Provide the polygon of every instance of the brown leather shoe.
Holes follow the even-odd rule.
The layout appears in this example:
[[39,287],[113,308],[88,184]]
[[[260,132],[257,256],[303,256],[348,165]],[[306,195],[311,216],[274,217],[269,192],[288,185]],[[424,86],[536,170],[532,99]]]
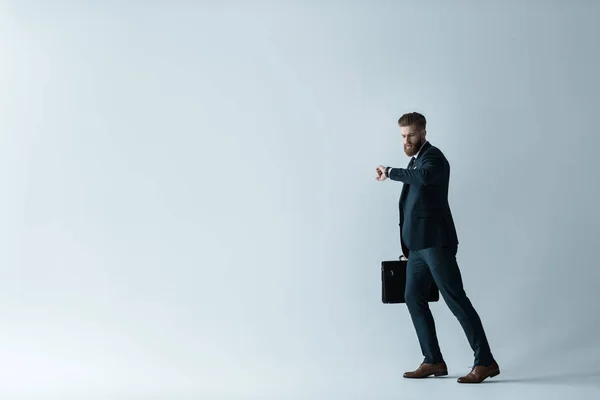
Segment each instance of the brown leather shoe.
[[445,362],[440,363],[432,364],[421,363],[419,367],[415,371],[405,372],[403,376],[405,378],[424,378],[428,377],[432,375],[437,376],[443,376],[448,375],[448,371]]
[[494,361],[494,363],[488,366],[483,366],[479,365],[473,367],[470,373],[462,377],[458,378],[458,383],[480,383],[489,377],[493,377],[497,376],[500,372],[498,364]]

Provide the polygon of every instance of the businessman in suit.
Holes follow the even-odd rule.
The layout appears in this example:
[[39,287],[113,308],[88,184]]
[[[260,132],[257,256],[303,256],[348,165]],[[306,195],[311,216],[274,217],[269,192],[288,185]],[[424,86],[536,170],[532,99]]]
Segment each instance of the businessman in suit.
[[427,292],[434,280],[444,300],[461,325],[474,352],[474,365],[468,374],[457,379],[459,383],[479,383],[500,373],[499,367],[492,354],[479,316],[464,290],[460,271],[456,259],[458,239],[448,200],[450,165],[442,152],[426,140],[426,118],[422,114],[414,112],[405,114],[398,120],[405,152],[411,158],[407,168],[386,167],[381,165],[376,168],[376,180],[381,181],[389,180],[402,182],[403,186],[399,202],[401,247],[404,255],[408,259],[405,300],[425,359],[416,370],[404,374],[404,378],[421,378],[448,375],[447,367],[439,346],[433,317],[427,301]]

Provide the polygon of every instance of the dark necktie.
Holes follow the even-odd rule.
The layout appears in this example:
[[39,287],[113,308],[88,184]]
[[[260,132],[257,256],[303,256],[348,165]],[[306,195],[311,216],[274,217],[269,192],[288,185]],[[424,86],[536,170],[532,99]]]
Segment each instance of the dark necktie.
[[416,159],[414,158],[416,157],[412,157],[407,168],[408,169],[412,169],[414,165]]

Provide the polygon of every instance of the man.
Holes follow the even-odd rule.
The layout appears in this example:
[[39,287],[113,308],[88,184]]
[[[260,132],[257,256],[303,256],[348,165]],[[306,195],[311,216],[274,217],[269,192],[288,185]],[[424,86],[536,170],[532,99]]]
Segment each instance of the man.
[[421,378],[447,375],[448,371],[439,346],[433,317],[427,301],[427,294],[432,281],[436,283],[444,300],[461,325],[474,352],[475,361],[471,371],[465,376],[458,378],[458,383],[479,383],[500,373],[499,367],[492,354],[479,316],[464,291],[461,275],[456,259],[458,239],[448,201],[450,166],[442,152],[426,140],[426,118],[421,114],[414,112],[405,114],[398,120],[405,152],[411,159],[407,168],[395,168],[380,166],[376,167],[376,180],[381,181],[389,179],[403,183],[399,204],[401,244],[403,255],[408,258],[405,298],[424,358],[417,370],[404,373],[404,378]]

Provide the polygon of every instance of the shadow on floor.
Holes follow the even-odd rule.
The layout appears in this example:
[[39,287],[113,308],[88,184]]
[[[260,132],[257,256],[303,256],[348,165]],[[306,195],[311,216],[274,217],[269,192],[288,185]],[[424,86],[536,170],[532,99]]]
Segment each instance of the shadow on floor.
[[511,377],[503,378],[502,373],[498,376],[493,378],[489,378],[483,383],[521,383],[544,384],[554,384],[574,386],[594,386],[600,388],[600,371],[593,371],[591,372],[574,373],[564,374],[551,374],[535,376]]

